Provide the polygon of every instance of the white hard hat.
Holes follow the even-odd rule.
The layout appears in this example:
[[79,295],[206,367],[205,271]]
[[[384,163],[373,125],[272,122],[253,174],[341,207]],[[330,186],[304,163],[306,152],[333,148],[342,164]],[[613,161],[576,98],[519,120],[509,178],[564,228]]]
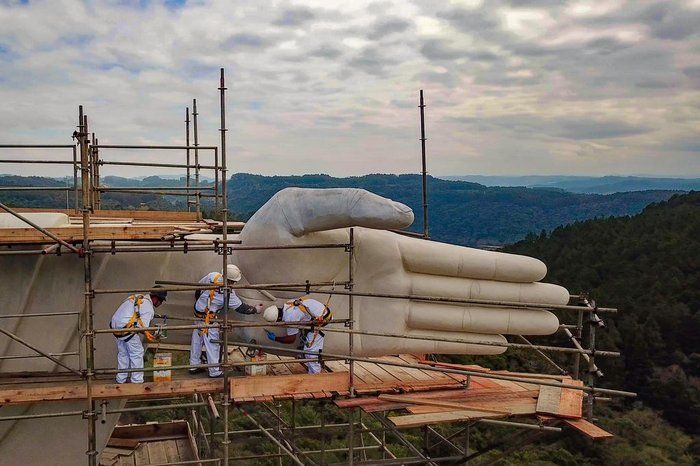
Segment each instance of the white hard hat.
[[232,264],[228,264],[227,267],[227,277],[228,281],[230,281],[237,282],[241,280],[242,276],[242,274],[240,270],[237,266]]
[[263,313],[263,317],[266,321],[271,322],[276,322],[278,318],[279,313],[279,309],[275,306],[274,305],[266,308]]

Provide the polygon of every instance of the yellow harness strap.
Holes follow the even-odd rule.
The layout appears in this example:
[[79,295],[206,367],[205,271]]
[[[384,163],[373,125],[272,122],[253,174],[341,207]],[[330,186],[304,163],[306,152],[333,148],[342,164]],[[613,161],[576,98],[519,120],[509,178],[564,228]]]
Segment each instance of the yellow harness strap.
[[[209,296],[207,301],[207,305],[204,311],[205,316],[204,321],[204,325],[209,325],[211,321],[217,319],[217,313],[210,311],[210,307],[213,300],[215,296],[216,291],[212,288],[209,292]],[[222,275],[217,273],[213,279],[212,284],[221,286],[223,283],[223,279]],[[204,335],[208,334],[208,327],[203,327],[205,328],[200,329],[200,335]]]
[[[316,316],[302,303],[305,301],[311,299],[308,296],[297,299],[302,302],[297,307],[309,316],[316,325],[313,326],[314,331],[312,339],[310,342],[306,342],[306,346],[309,348],[313,345],[319,334],[320,328],[326,326],[331,319],[332,321],[332,313],[327,305],[324,305],[324,313],[320,316]],[[295,306],[295,299],[286,303],[291,306]]]
[[[139,309],[144,299],[144,295],[131,295],[128,299],[134,301],[134,311],[130,319],[124,327],[125,331],[118,333],[118,335],[125,335],[129,333],[126,329],[132,329],[138,327],[144,328],[146,327],[141,319],[140,313]],[[149,331],[144,332],[146,337],[149,342],[154,342],[158,339]]]

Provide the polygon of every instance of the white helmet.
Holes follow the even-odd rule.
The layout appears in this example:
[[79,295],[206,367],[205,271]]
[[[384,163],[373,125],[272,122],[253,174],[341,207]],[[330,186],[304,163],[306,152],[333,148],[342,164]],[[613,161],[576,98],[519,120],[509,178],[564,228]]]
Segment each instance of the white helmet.
[[275,306],[274,305],[266,308],[263,313],[263,317],[266,321],[271,322],[276,322],[278,318],[279,313],[279,309]]
[[227,264],[227,270],[226,268],[228,281],[237,282],[241,280],[242,276],[242,274],[240,270],[237,266],[232,264]]

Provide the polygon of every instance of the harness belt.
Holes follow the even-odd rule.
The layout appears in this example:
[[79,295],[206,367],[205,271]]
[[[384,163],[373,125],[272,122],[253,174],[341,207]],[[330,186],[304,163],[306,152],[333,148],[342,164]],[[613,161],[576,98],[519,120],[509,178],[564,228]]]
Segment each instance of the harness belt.
[[[132,329],[140,327],[145,328],[146,326],[141,319],[140,312],[140,307],[144,299],[144,295],[131,295],[128,299],[134,301],[134,308],[133,313],[126,325],[122,328],[125,330],[119,332],[115,332],[114,336],[122,341],[127,342],[136,335],[136,332],[129,332],[128,329]],[[158,339],[149,331],[145,331],[144,333],[148,342],[154,342]],[[110,323],[110,328],[112,328],[111,321]],[[126,336],[126,338],[122,337]]]
[[[216,290],[213,289],[209,290],[209,295],[207,299],[207,303],[204,311],[198,311],[196,308],[196,301],[195,303],[194,314],[196,318],[204,319],[204,324],[209,325],[212,320],[216,320],[218,316],[218,311],[211,311],[210,308],[216,294]],[[221,286],[224,284],[222,275],[217,272],[210,284]],[[205,327],[199,330],[200,336],[207,335],[209,328]]]
[[[287,304],[291,306],[296,306],[310,317],[313,324],[311,329],[301,331],[302,335],[301,342],[302,347],[305,346],[308,348],[312,347],[318,336],[325,337],[325,333],[319,328],[326,326],[331,319],[332,321],[332,313],[330,309],[327,305],[324,305],[324,310],[321,316],[315,316],[303,302],[312,299],[307,296],[295,300],[289,301]],[[313,332],[313,337],[310,342],[306,342],[308,334]]]

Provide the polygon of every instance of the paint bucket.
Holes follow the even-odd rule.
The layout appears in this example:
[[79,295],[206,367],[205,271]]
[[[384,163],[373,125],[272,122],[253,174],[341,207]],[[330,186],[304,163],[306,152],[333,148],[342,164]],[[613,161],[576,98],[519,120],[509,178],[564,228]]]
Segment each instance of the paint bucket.
[[[155,353],[153,361],[153,367],[167,367],[172,365],[172,353]],[[172,380],[171,373],[171,369],[165,370],[157,370],[153,372],[153,382],[168,382]]]
[[[250,376],[265,375],[267,374],[267,365],[259,365],[253,364],[245,366],[245,374]],[[250,355],[246,354],[244,360],[247,362],[266,361],[266,354],[261,350],[254,353],[256,354]]]

